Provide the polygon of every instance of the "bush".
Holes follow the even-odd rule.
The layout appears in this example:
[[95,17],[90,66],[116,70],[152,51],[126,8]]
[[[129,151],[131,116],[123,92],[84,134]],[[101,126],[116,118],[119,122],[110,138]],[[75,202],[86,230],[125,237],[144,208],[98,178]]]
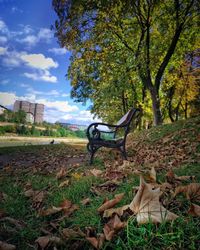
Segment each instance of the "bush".
[[4,135],[5,134],[5,130],[4,127],[0,127],[0,135]]
[[2,131],[4,131],[6,133],[16,133],[16,127],[12,125],[8,125],[1,127],[3,128]]

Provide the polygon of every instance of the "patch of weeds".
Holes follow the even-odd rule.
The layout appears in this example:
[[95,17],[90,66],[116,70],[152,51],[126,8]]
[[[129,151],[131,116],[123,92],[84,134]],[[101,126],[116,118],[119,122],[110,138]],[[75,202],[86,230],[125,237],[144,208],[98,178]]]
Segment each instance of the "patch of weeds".
[[89,192],[90,194],[90,189],[93,183],[99,183],[99,178],[93,177],[84,177],[86,176],[82,177],[78,180],[72,180],[72,182],[70,186],[68,187],[59,188],[50,194],[49,194],[47,203],[50,204],[54,206],[58,206],[63,200],[68,199],[74,203],[79,203],[84,197],[88,197]]
[[25,216],[27,212],[27,206],[28,208],[29,204],[26,198],[23,194],[23,191],[21,187],[14,182],[14,178],[5,178],[1,185],[0,186],[1,191],[4,193],[5,193],[6,197],[4,201],[0,205],[3,210],[4,211],[9,214],[9,216],[16,218],[23,218],[24,214]]
[[93,162],[93,166],[98,167],[98,169],[104,170],[104,164],[103,159],[99,158],[100,157],[95,157]]
[[[114,243],[109,244],[103,249],[113,249],[117,250],[126,249],[149,249],[153,250],[168,249],[189,249],[193,250],[198,249],[198,244],[200,239],[199,230],[199,220],[194,218],[189,217],[187,221],[187,228],[185,219],[180,218],[170,223],[168,222],[157,225],[150,223],[143,225],[138,225],[135,218],[133,219],[129,219],[127,226],[123,233],[115,239]],[[111,244],[115,246],[115,248],[111,248]],[[123,247],[126,246],[126,248]]]
[[87,226],[95,227],[97,230],[97,232],[101,232],[102,228],[101,219],[97,211],[98,207],[100,207],[103,201],[103,199],[99,197],[90,197],[91,199],[90,204],[86,205],[80,205],[80,208],[73,214],[72,221],[72,225],[74,225],[81,226],[82,228],[89,227]]
[[26,180],[31,182],[32,186],[34,190],[39,190],[46,189],[46,187],[48,191],[48,186],[49,187],[53,187],[51,186],[57,187],[58,185],[58,181],[55,177],[49,176],[40,175],[36,174],[38,175],[30,175],[26,177]]
[[177,174],[179,176],[186,175],[191,176],[191,175],[193,176],[194,174],[195,178],[195,181],[192,182],[200,182],[200,164],[194,163],[196,164],[190,164],[182,166],[178,168],[174,169],[175,174]]

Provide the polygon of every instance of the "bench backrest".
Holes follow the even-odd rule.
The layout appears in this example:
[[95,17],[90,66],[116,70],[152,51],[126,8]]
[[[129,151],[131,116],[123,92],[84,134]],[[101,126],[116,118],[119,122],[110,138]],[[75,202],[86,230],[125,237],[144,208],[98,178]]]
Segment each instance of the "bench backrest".
[[131,121],[135,112],[138,111],[140,111],[134,108],[133,108],[131,109],[118,121],[116,125],[122,126],[127,124],[128,125]]

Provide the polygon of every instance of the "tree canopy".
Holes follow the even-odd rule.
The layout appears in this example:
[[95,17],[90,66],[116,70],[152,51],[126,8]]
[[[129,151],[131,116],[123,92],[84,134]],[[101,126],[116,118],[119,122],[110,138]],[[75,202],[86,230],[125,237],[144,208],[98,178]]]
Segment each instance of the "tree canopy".
[[[188,60],[189,55],[197,53],[199,46],[198,34],[199,0],[171,0],[167,1],[149,0],[123,1],[125,0],[107,1],[93,0],[89,1],[81,0],[77,1],[73,0],[53,0],[53,7],[59,17],[55,24],[56,34],[61,45],[72,52],[68,73],[72,86],[71,96],[77,101],[83,102],[89,99],[93,102],[92,112],[107,121],[115,121],[132,106],[142,106],[145,116],[149,119],[153,119],[155,125],[161,124],[166,115],[173,121],[177,109],[179,114],[181,106],[185,105],[182,100],[180,105],[177,97],[187,92],[187,105],[198,97],[190,90],[194,84],[196,89],[200,89],[196,79],[197,74],[191,74],[193,68],[198,68],[198,64],[191,64],[190,71],[186,80]],[[185,72],[180,78],[180,70]]]

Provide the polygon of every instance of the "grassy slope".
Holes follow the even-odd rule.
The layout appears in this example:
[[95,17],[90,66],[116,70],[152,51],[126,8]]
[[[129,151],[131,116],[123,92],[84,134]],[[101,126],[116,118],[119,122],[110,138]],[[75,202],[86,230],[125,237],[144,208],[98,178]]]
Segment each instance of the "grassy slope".
[[[3,169],[0,173],[0,191],[7,195],[0,207],[8,216],[19,220],[23,220],[26,224],[25,228],[15,231],[12,225],[7,222],[2,223],[0,230],[1,235],[0,240],[4,240],[18,246],[18,249],[32,249],[29,244],[33,245],[36,238],[42,235],[41,228],[45,228],[55,217],[53,216],[45,217],[38,217],[36,209],[32,206],[31,201],[24,196],[24,188],[27,183],[31,183],[33,188],[37,190],[45,189],[49,185],[48,195],[44,201],[44,207],[57,206],[65,199],[69,199],[80,206],[80,209],[75,212],[72,216],[60,222],[59,227],[53,234],[58,236],[62,228],[77,226],[84,230],[84,228],[90,226],[95,228],[97,232],[101,232],[104,223],[101,219],[96,210],[102,203],[105,197],[112,198],[116,193],[125,192],[125,198],[119,205],[127,204],[133,199],[132,187],[138,184],[138,176],[131,175],[122,181],[120,185],[115,191],[104,193],[100,196],[96,196],[91,191],[91,187],[103,182],[103,180],[92,176],[87,176],[71,175],[70,180],[72,184],[68,187],[59,188],[60,181],[55,178],[55,173],[44,173],[40,171],[33,173],[29,171],[21,172],[20,171],[14,172]],[[158,181],[164,180],[164,177],[168,168],[173,167],[174,171],[179,175],[196,175],[196,182],[200,182],[200,116],[186,121],[181,121],[173,124],[160,126],[149,130],[140,132],[129,136],[128,145],[129,158],[137,168],[147,168],[154,166],[158,172]],[[199,228],[200,224],[199,219],[188,216],[187,211],[190,204],[184,197],[180,196],[177,200],[175,205],[171,205],[170,210],[180,215],[179,219],[171,223],[157,225],[149,224],[138,226],[134,218],[128,220],[128,224],[126,228],[116,236],[112,242],[105,242],[104,249],[116,249],[120,250],[125,249],[198,249],[198,243],[200,240]],[[2,153],[8,155],[31,154],[39,157],[39,153],[45,155],[46,150],[51,157],[63,157],[67,154],[86,154],[85,149],[78,149],[78,153],[70,148],[63,145],[50,145],[45,147],[39,146],[33,146],[10,148],[5,148]],[[113,162],[114,155],[112,150],[109,154],[105,153],[99,153],[95,163],[95,168],[104,169],[107,161]],[[70,242],[64,249],[92,249],[90,245],[87,241],[83,240],[78,241],[79,248],[76,248],[77,240]],[[85,172],[89,167],[83,163],[77,168],[71,171],[80,174]],[[87,206],[83,206],[80,202],[84,197],[89,197],[92,202]],[[15,165],[14,159],[11,164]]]

